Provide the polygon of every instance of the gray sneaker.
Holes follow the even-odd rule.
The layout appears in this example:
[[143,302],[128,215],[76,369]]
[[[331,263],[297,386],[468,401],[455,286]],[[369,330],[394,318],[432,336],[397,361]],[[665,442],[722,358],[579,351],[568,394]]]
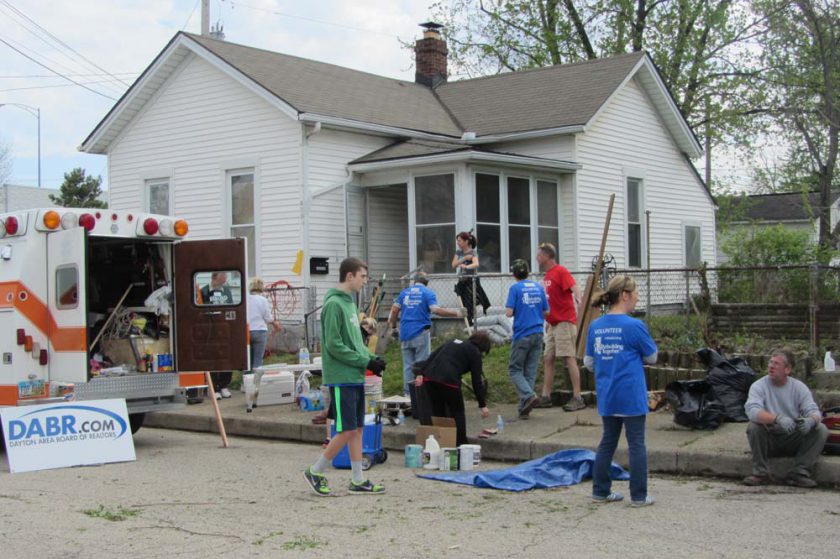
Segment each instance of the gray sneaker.
[[579,397],[574,397],[567,402],[562,408],[566,411],[577,411],[586,408],[586,405],[582,397],[578,396]]
[[550,396],[541,396],[538,402],[534,407],[539,409],[552,408],[553,404],[552,400]]

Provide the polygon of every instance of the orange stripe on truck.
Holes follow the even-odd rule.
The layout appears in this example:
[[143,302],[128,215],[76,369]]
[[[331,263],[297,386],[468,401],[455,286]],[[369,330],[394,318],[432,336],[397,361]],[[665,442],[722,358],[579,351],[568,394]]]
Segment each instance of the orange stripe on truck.
[[187,373],[179,373],[179,385],[182,387],[203,386],[206,385],[205,373],[201,372],[191,372]]
[[0,308],[7,308],[14,307],[43,333],[48,337],[54,350],[72,352],[87,351],[87,332],[85,326],[75,327],[59,327],[50,312],[46,304],[21,282],[2,282],[0,286]]

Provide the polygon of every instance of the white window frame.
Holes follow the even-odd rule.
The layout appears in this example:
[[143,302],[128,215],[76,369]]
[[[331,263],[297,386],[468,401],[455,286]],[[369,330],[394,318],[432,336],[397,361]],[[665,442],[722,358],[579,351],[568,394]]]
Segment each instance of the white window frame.
[[542,226],[546,228],[550,227],[556,229],[557,233],[557,245],[555,248],[558,254],[557,257],[559,261],[560,248],[562,241],[562,233],[560,225],[561,207],[561,199],[560,195],[561,183],[560,179],[537,175],[535,175],[532,180],[533,184],[533,195],[536,220],[534,225],[533,240],[533,246],[532,269],[537,271],[538,267],[536,260],[536,251],[539,244],[539,230],[541,225],[539,223],[539,202],[538,198],[539,194],[539,182],[545,182],[552,183],[555,188],[555,193],[557,213],[556,217],[558,221],[552,226]]
[[[416,207],[415,198],[416,188],[415,179],[424,177],[443,175],[453,175],[454,219],[453,223],[455,232],[453,238],[458,234],[459,212],[461,208],[461,204],[458,187],[460,175],[457,169],[450,167],[423,171],[416,173],[409,173],[407,185],[407,202],[409,235],[408,234],[410,267],[414,269],[418,266],[417,241],[417,234]],[[444,225],[448,225],[449,221],[435,224],[423,224],[423,226]]]
[[161,212],[153,212],[151,206],[152,199],[151,194],[151,187],[159,185],[166,184],[167,190],[167,202],[168,210],[165,215],[174,215],[173,204],[172,179],[168,176],[159,176],[161,177],[148,178],[144,179],[144,208],[146,212],[158,214]]
[[[625,260],[626,268],[633,268],[642,269],[647,265],[646,228],[646,221],[645,216],[646,204],[645,200],[646,184],[644,173],[636,170],[626,170],[623,179],[624,220],[625,252]],[[629,228],[630,224],[629,215],[629,180],[638,181],[639,185],[638,191],[639,221],[634,223],[638,223],[640,232],[639,251],[639,266],[632,265],[630,261],[630,241]]]
[[683,268],[689,268],[688,255],[686,248],[687,232],[687,227],[695,228],[698,230],[699,248],[699,266],[704,262],[703,255],[703,228],[701,223],[696,221],[686,221],[681,223],[681,230],[683,261]]
[[[249,270],[249,254],[246,254],[246,268],[244,275],[247,278],[259,277],[260,265],[259,258],[260,250],[258,215],[259,210],[258,199],[259,201],[258,174],[256,166],[240,166],[233,168],[227,168],[224,172],[224,194],[225,220],[226,230],[224,234],[227,238],[232,238],[232,228],[237,227],[253,227],[254,247],[248,246],[247,251],[253,250],[254,258],[254,270]],[[232,219],[232,177],[251,174],[253,178],[253,221],[249,224],[233,224]]]

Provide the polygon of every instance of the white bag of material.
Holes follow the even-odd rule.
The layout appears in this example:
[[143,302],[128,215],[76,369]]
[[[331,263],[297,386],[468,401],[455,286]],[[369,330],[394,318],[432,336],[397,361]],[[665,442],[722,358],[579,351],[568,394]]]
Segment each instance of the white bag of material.
[[303,371],[299,376],[295,384],[295,389],[294,398],[296,403],[302,394],[303,395],[308,394],[310,390],[310,381],[311,375],[310,371]]

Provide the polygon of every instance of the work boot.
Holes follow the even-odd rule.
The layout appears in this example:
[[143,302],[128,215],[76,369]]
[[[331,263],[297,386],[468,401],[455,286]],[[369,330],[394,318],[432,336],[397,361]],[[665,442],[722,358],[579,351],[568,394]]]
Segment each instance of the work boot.
[[569,412],[573,411],[577,411],[586,408],[586,405],[584,401],[581,396],[571,398],[563,407],[564,410]]
[[534,407],[540,409],[548,408],[552,408],[553,404],[552,400],[550,396],[540,396],[538,403]]
[[787,485],[804,488],[813,488],[817,486],[817,482],[807,475],[800,473],[791,473],[786,477],[785,481]]

